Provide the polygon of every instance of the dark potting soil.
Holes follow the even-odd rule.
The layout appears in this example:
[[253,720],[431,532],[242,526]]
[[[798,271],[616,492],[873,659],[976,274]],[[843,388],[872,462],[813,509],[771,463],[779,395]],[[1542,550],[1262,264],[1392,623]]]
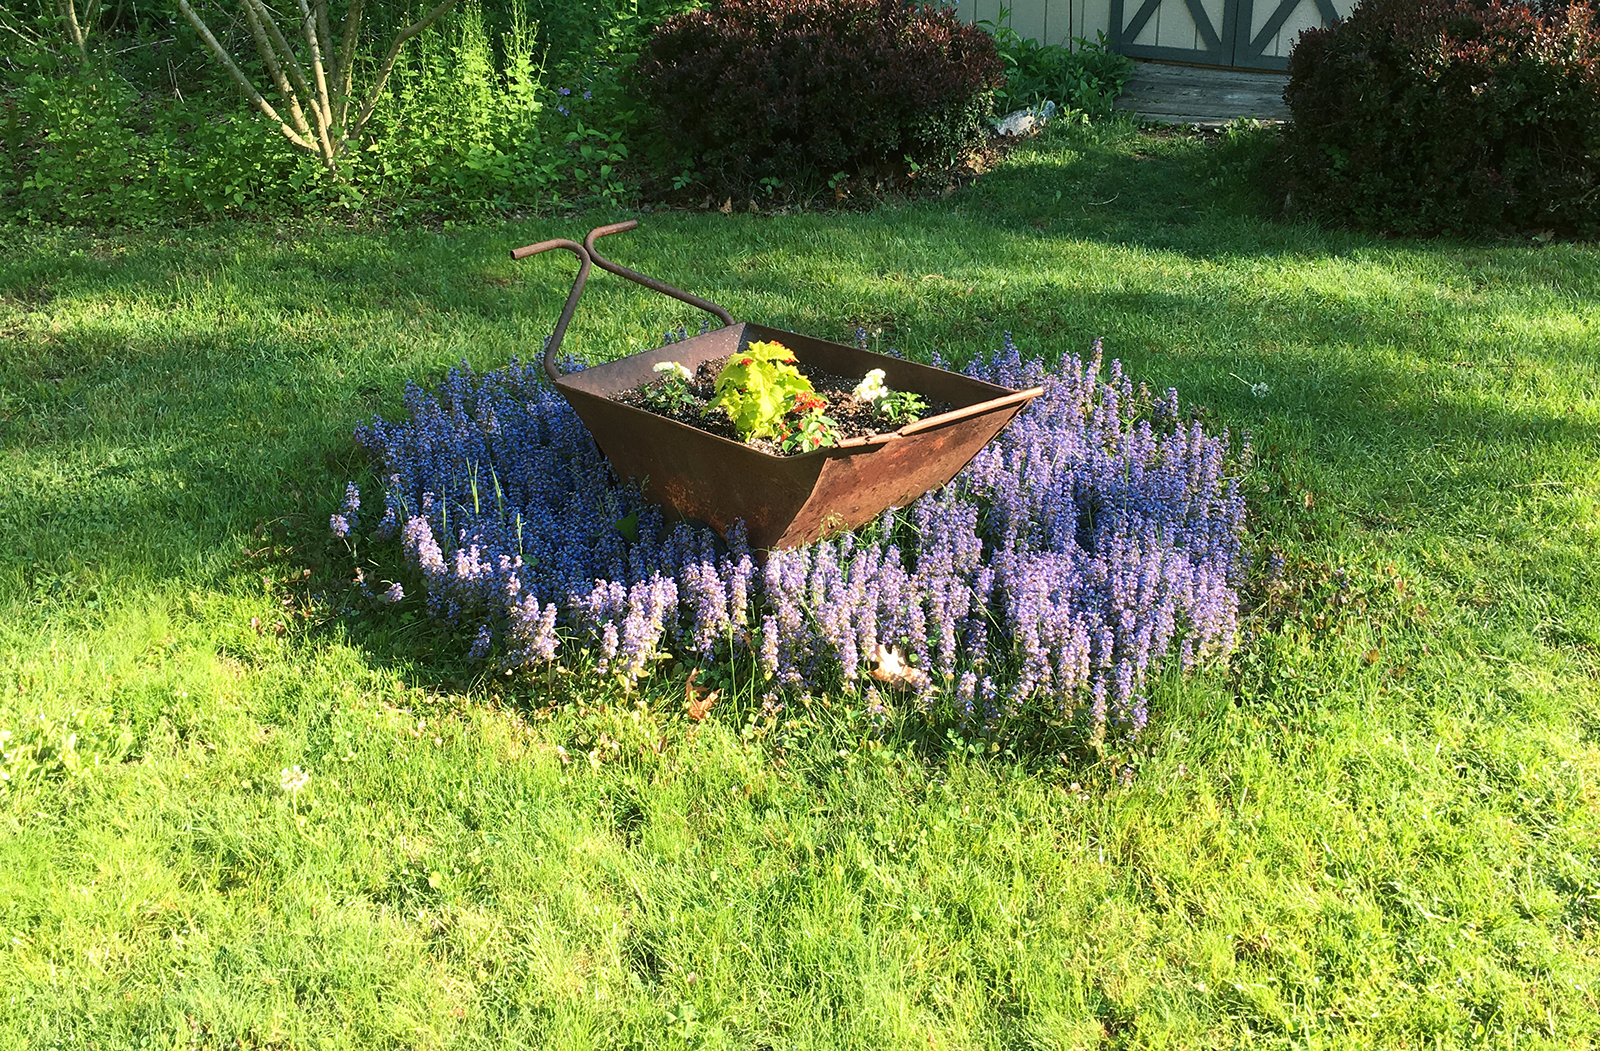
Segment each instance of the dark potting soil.
[[[857,400],[852,393],[864,377],[846,378],[805,363],[796,363],[797,370],[810,381],[817,396],[827,403],[822,412],[836,423],[841,441],[896,430],[912,421],[903,417],[892,423],[884,419],[872,405]],[[729,358],[725,356],[701,363],[689,385],[696,402],[673,412],[664,412],[647,402],[645,393],[664,384],[664,379],[614,395],[615,401],[658,414],[717,436],[741,443],[741,438],[726,413],[719,409],[704,413],[705,406],[715,397],[715,379]],[[931,401],[914,419],[921,419],[951,411],[954,407],[949,402]],[[747,445],[772,455],[800,455],[783,453],[774,441],[756,438]]]

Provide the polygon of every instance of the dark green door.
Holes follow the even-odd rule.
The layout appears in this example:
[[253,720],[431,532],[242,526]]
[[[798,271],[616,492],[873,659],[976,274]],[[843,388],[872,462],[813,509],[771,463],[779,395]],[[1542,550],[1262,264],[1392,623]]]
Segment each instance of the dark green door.
[[1134,0],[1110,0],[1113,49],[1129,56],[1246,69],[1279,70],[1286,68],[1289,51],[1302,30],[1331,23],[1354,7],[1353,0]]

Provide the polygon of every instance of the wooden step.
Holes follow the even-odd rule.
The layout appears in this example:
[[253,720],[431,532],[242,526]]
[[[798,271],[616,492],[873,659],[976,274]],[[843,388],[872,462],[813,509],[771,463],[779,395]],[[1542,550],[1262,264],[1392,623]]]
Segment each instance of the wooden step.
[[1279,123],[1290,117],[1281,94],[1289,79],[1285,73],[1232,70],[1141,61],[1116,102],[1115,109],[1132,112],[1146,120],[1164,123],[1218,127],[1243,117]]

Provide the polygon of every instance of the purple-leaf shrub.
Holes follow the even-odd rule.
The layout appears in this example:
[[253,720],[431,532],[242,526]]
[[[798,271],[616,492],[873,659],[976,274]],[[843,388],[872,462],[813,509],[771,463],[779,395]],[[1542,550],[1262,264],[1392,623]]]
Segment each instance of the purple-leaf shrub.
[[[1103,380],[1098,342],[1090,360],[1068,359],[1052,373],[1037,360],[1022,361],[1008,334],[1001,349],[968,372],[1009,387],[1043,386],[1046,390],[948,485],[862,529],[759,561],[737,531],[725,542],[705,526],[670,521],[633,486],[617,483],[583,425],[534,365],[519,363],[479,376],[463,364],[432,391],[409,385],[406,421],[376,420],[356,432],[383,482],[383,514],[371,530],[379,537],[399,535],[405,559],[421,576],[429,613],[472,640],[472,657],[512,669],[587,652],[603,671],[636,680],[663,651],[697,663],[746,657],[781,687],[834,682],[843,690],[876,695],[869,673],[893,649],[910,665],[895,677],[924,708],[945,704],[971,724],[989,726],[1026,710],[1085,716],[1091,733],[1135,733],[1148,719],[1143,689],[1152,664],[1174,654],[1185,670],[1207,655],[1225,655],[1233,646],[1245,511],[1227,435],[1213,436],[1181,415],[1175,390],[1158,399],[1128,380],[1114,361]],[[356,529],[361,496],[352,487],[333,525],[336,533]]]

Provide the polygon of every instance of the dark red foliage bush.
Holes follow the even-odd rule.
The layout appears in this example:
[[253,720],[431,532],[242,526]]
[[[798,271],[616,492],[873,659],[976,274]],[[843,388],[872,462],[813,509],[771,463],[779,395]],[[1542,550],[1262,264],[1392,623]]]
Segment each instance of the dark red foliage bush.
[[1404,233],[1499,230],[1544,231],[1592,238],[1600,227],[1600,25],[1588,3],[1530,5],[1481,0],[1364,0],[1347,19],[1326,28],[1306,31],[1290,56],[1286,97],[1293,121],[1285,131],[1282,162],[1287,208],[1335,221]]
[[674,16],[660,26],[635,67],[639,90],[651,104],[666,138],[691,153],[702,174],[725,185],[746,184],[767,176],[786,181],[802,173],[856,175],[905,170],[907,158],[917,166],[947,167],[979,133],[1004,74],[992,37],[945,10],[916,10],[897,0],[723,0],[715,6]]

